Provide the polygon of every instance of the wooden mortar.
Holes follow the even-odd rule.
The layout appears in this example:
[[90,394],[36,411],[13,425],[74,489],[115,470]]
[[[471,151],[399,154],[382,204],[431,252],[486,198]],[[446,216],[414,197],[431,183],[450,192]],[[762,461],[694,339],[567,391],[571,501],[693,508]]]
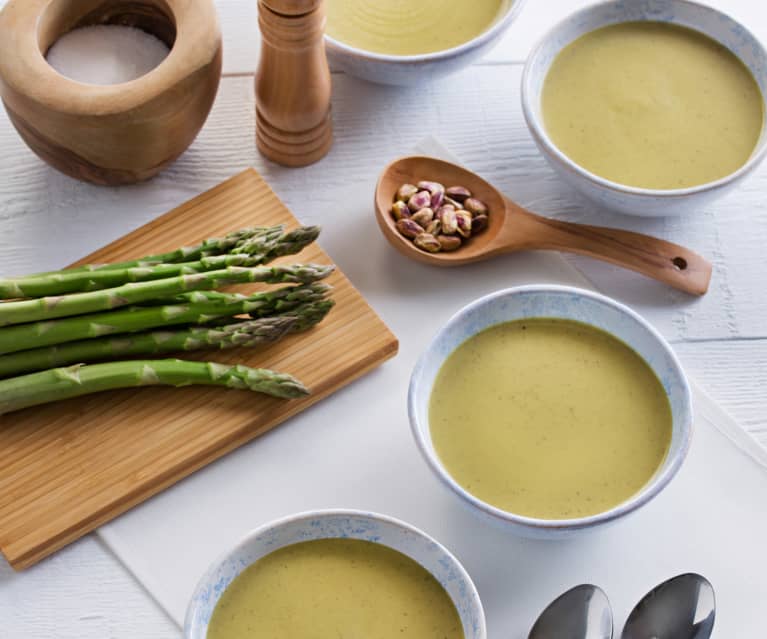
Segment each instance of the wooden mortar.
[[[14,126],[31,149],[53,167],[74,178],[104,185],[130,184],[150,178],[171,164],[193,141],[206,119],[215,97],[220,79],[222,51],[220,30],[213,0],[10,0],[0,14],[0,96]],[[169,55],[158,67],[134,81],[112,85],[94,85],[78,82],[62,76],[46,62],[45,53],[60,36],[76,28],[96,24],[117,24],[137,27],[160,38],[171,48]]]

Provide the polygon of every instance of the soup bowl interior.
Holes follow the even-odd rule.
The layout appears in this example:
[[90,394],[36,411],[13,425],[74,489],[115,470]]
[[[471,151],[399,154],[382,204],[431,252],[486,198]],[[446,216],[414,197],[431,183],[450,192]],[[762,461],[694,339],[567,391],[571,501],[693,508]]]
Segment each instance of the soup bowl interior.
[[[497,292],[480,299],[461,310],[442,328],[421,357],[412,374],[408,398],[409,416],[414,437],[427,463],[440,480],[472,510],[525,536],[551,538],[565,536],[615,520],[643,506],[664,488],[680,468],[690,444],[692,424],[692,413],[690,388],[679,362],[671,349],[657,331],[638,315],[626,307],[604,296],[576,288],[556,286],[527,286]],[[468,339],[487,328],[509,321],[537,317],[575,320],[598,328],[625,342],[648,363],[660,381],[670,402],[673,423],[670,447],[665,459],[648,483],[634,496],[610,510],[591,516],[574,519],[549,520],[522,516],[499,509],[474,496],[455,481],[443,465],[432,442],[429,423],[429,401],[436,378],[442,365],[455,349]]]
[[340,70],[361,79],[380,84],[400,86],[419,86],[424,82],[456,72],[472,63],[491,49],[519,15],[525,0],[509,0],[505,10],[490,27],[477,36],[460,45],[440,51],[415,55],[393,55],[369,51],[352,46],[325,34],[326,51],[333,70]]
[[246,536],[239,544],[215,561],[199,582],[188,607],[184,630],[185,639],[205,639],[212,614],[223,592],[240,573],[262,557],[283,547],[311,540],[334,538],[360,539],[384,545],[402,553],[419,563],[437,579],[453,602],[459,614],[466,639],[486,639],[484,612],[476,589],[469,575],[454,556],[436,541],[414,527],[389,517],[354,510],[335,510],[310,512],[296,515],[268,524]]
[[749,160],[735,172],[716,181],[681,189],[658,190],[627,186],[608,180],[590,172],[574,162],[557,147],[547,133],[542,112],[541,96],[548,71],[561,50],[582,36],[599,28],[626,22],[661,22],[689,28],[705,35],[722,45],[738,57],[751,72],[762,92],[763,108],[767,108],[767,51],[754,35],[735,20],[715,9],[685,0],[639,0],[635,2],[611,1],[587,7],[565,18],[545,35],[527,59],[522,81],[522,102],[525,119],[537,145],[550,164],[568,182],[587,196],[608,208],[629,214],[655,216],[692,212],[715,197],[721,195],[739,179],[753,170],[767,155],[767,130],[763,127],[761,135]]

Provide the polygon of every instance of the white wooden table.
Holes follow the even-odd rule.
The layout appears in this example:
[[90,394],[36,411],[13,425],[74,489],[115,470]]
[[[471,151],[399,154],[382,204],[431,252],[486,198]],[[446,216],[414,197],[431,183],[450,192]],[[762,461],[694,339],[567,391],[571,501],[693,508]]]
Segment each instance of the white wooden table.
[[[315,166],[293,171],[266,163],[255,151],[253,81],[258,52],[255,0],[218,0],[225,41],[224,77],[214,109],[199,138],[172,168],[148,184],[124,188],[97,188],[71,180],[49,169],[25,147],[4,115],[0,113],[0,274],[57,268],[135,228],[246,167],[255,166],[303,222],[324,224],[327,233],[354,232],[354,224],[373,223],[370,210],[361,210],[355,223],[334,218],[333,201],[344,196],[344,184],[361,181],[372,186],[381,167],[429,133],[436,136],[467,163],[532,210],[574,221],[606,224],[654,234],[691,247],[709,257],[716,267],[710,293],[695,301],[618,269],[580,259],[572,260],[606,293],[629,303],[654,322],[673,344],[691,374],[758,439],[767,446],[767,310],[765,248],[767,244],[767,165],[758,170],[736,193],[704,210],[693,220],[647,220],[613,216],[592,209],[557,179],[536,151],[522,119],[518,91],[523,60],[537,38],[563,14],[588,3],[584,0],[530,0],[502,43],[479,65],[438,83],[408,90],[374,86],[337,73],[333,77],[336,144],[328,157]],[[180,632],[101,543],[90,535],[22,574],[17,574],[0,558],[0,639],[92,639],[179,638]],[[763,41],[767,41],[767,6],[753,0],[709,0],[749,26]]]

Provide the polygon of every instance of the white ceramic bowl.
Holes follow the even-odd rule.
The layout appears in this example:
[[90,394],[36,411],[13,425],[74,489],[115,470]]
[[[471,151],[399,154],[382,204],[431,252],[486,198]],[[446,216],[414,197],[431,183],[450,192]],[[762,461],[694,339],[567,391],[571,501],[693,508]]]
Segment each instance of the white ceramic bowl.
[[513,0],[506,13],[484,32],[470,41],[453,48],[428,54],[400,56],[370,52],[350,46],[327,35],[325,41],[328,58],[332,68],[371,82],[388,85],[413,86],[457,71],[467,66],[482,56],[494,46],[518,15],[525,0]]
[[248,534],[240,543],[216,560],[201,579],[188,606],[184,629],[184,639],[205,639],[210,618],[220,597],[228,585],[246,568],[262,557],[282,547],[309,540],[331,538],[349,538],[366,540],[385,545],[410,557],[426,569],[441,583],[453,602],[459,614],[466,639],[486,639],[487,635],[483,609],[476,589],[470,577],[455,557],[441,545],[425,533],[405,523],[386,516],[354,510],[327,510],[298,514],[268,524]]
[[762,161],[767,153],[767,133],[764,129],[757,146],[748,162],[734,173],[714,182],[684,189],[656,190],[626,186],[602,178],[579,166],[558,149],[546,133],[541,110],[541,93],[545,78],[552,63],[562,49],[577,38],[600,27],[628,21],[657,21],[675,24],[691,28],[719,42],[740,58],[756,78],[763,96],[767,96],[767,52],[760,42],[744,27],[728,16],[712,8],[685,0],[636,0],[631,2],[613,1],[592,5],[569,16],[553,28],[535,48],[527,60],[522,79],[522,102],[525,119],[537,145],[548,161],[564,180],[601,206],[622,213],[645,216],[661,216],[693,213],[733,187]]
[[[458,312],[439,332],[418,361],[411,378],[408,399],[410,423],[418,446],[432,471],[472,511],[517,533],[533,538],[557,538],[592,529],[623,517],[649,502],[666,486],[680,468],[690,445],[692,426],[692,412],[690,388],[680,364],[669,345],[651,325],[629,308],[605,296],[576,288],[548,285],[537,285],[502,290],[475,301]],[[508,321],[537,317],[572,319],[600,328],[626,343],[645,359],[661,381],[671,404],[673,427],[670,449],[664,462],[645,487],[627,501],[603,513],[583,518],[562,520],[546,520],[522,516],[499,509],[475,497],[455,481],[443,465],[432,444],[428,416],[429,401],[435,379],[444,361],[464,341],[487,328]]]

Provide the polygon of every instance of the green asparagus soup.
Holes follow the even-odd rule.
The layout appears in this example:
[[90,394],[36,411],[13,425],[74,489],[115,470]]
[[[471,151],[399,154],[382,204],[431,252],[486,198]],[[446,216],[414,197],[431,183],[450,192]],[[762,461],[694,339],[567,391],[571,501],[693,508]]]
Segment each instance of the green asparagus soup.
[[488,29],[507,12],[512,0],[385,0],[327,0],[327,33],[334,39],[356,48],[377,53],[396,55],[417,55],[450,49],[473,39]]
[[672,420],[670,405],[662,385],[648,364],[625,343],[594,327],[568,320],[537,318],[499,324],[472,337],[457,348],[444,363],[434,383],[429,410],[430,432],[437,454],[452,477],[469,492],[495,507],[521,515],[546,519],[576,518],[604,512],[633,496],[649,481],[666,457],[671,438]]
[[670,24],[651,22],[636,22],[609,26],[586,34],[563,49],[552,64],[544,83],[542,101],[544,125],[554,144],[573,161],[596,175],[625,185],[654,189],[672,189],[696,186],[723,178],[737,170],[749,159],[760,137],[763,124],[763,97],[753,75],[734,54],[713,40],[695,31]]
[[213,612],[206,639],[464,639],[462,625],[456,609],[446,592],[432,575],[412,559],[383,545],[352,539],[325,539],[304,542],[282,548],[260,559],[240,574],[224,592]]

